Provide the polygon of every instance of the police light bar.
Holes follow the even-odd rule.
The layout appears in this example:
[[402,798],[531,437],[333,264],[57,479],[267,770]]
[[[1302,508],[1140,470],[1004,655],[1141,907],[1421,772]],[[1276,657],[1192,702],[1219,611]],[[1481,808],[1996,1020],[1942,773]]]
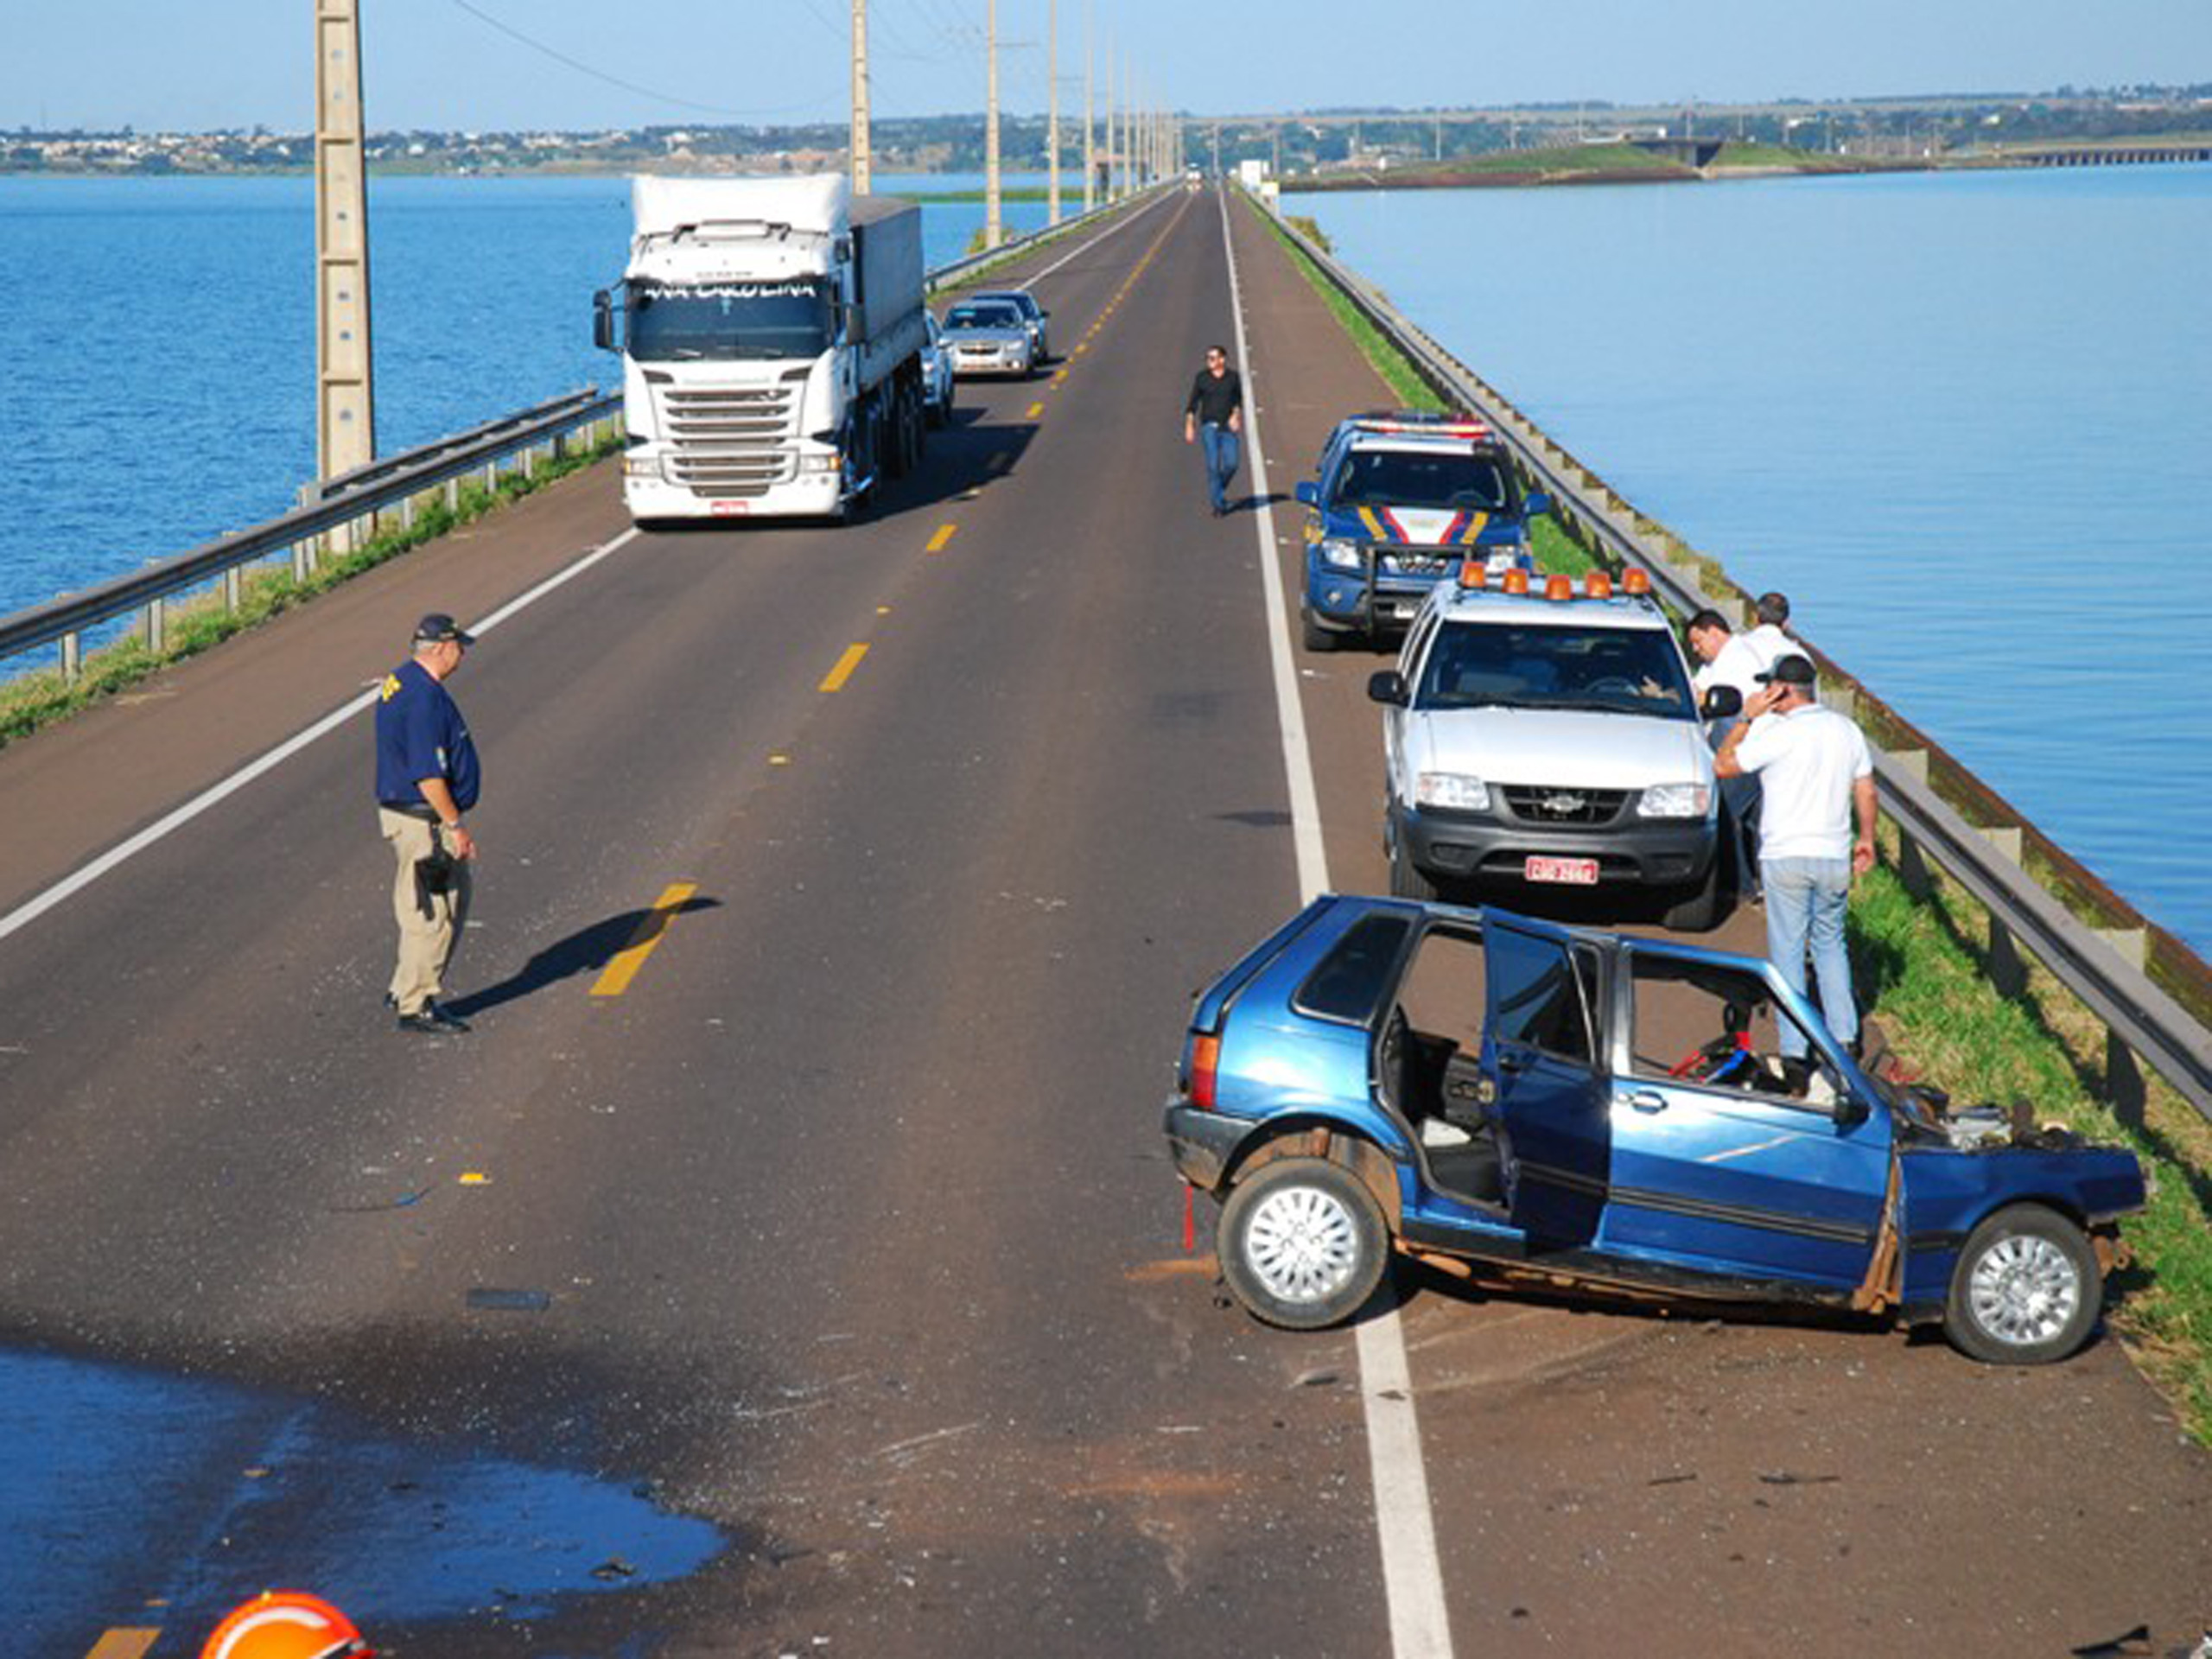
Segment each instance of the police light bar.
[[1353,417],[1353,429],[1367,434],[1436,436],[1480,442],[1492,441],[1496,435],[1486,423],[1471,419],[1411,418],[1405,416],[1371,416]]

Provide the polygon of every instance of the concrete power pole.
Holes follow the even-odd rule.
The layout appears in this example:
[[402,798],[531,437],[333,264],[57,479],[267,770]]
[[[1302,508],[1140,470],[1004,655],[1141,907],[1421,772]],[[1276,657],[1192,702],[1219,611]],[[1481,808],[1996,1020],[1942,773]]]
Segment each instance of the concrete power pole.
[[1059,85],[1057,53],[1057,0],[1049,0],[1048,16],[1047,79],[1048,87],[1047,165],[1048,174],[1048,225],[1056,226],[1061,222],[1061,182],[1059,156]]
[[1093,94],[1093,57],[1090,5],[1085,1],[1085,52],[1084,152],[1084,209],[1088,213],[1096,207],[1096,173],[1095,117]]
[[317,291],[318,473],[324,480],[353,470],[376,459],[365,147],[359,0],[315,0],[316,100],[315,152]]
[[997,0],[988,0],[987,13],[987,65],[986,213],[985,248],[996,249],[1003,240],[1001,202],[998,60],[996,21]]
[[872,188],[872,148],[867,48],[867,0],[853,0],[851,29],[851,116],[850,163],[852,189],[855,194],[867,194]]

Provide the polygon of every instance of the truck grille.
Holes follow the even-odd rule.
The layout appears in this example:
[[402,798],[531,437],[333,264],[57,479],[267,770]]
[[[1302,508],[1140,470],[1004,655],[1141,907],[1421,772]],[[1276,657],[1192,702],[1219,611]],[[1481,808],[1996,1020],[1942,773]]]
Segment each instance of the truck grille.
[[684,486],[704,498],[760,497],[774,485],[790,480],[796,474],[795,456],[789,449],[765,448],[757,450],[678,450],[665,463],[671,481]]
[[780,443],[788,436],[797,388],[788,385],[738,389],[663,388],[661,395],[664,433],[676,444],[755,445]]
[[1627,800],[1629,791],[1516,785],[1503,785],[1501,792],[1512,815],[1525,822],[1546,824],[1599,825],[1612,823]]

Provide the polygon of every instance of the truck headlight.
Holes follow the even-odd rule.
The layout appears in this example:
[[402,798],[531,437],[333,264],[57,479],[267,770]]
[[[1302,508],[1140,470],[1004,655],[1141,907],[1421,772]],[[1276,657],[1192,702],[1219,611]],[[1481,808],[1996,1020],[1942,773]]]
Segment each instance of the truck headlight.
[[1491,804],[1488,789],[1483,779],[1470,775],[1445,772],[1421,772],[1416,779],[1415,801],[1417,805],[1474,811],[1489,810]]
[[1643,791],[1637,810],[1638,817],[1651,818],[1692,818],[1704,816],[1709,808],[1711,795],[1710,786],[1701,784],[1682,783],[1647,787]]
[[843,459],[838,451],[833,449],[826,452],[803,453],[798,459],[798,471],[804,474],[817,474],[835,473],[840,470]]
[[623,469],[625,477],[648,478],[658,479],[662,472],[658,458],[626,454],[623,458]]
[[1363,566],[1359,545],[1356,541],[1342,538],[1329,537],[1319,541],[1319,550],[1324,563],[1332,568],[1346,570],[1357,570]]

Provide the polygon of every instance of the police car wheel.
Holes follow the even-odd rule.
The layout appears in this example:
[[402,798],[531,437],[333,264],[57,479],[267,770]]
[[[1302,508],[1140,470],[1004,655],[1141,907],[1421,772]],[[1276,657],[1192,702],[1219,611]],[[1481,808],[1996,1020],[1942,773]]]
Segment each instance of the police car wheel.
[[1301,639],[1304,648],[1310,652],[1323,653],[1333,652],[1337,647],[1339,639],[1334,632],[1320,626],[1306,613],[1301,612]]

